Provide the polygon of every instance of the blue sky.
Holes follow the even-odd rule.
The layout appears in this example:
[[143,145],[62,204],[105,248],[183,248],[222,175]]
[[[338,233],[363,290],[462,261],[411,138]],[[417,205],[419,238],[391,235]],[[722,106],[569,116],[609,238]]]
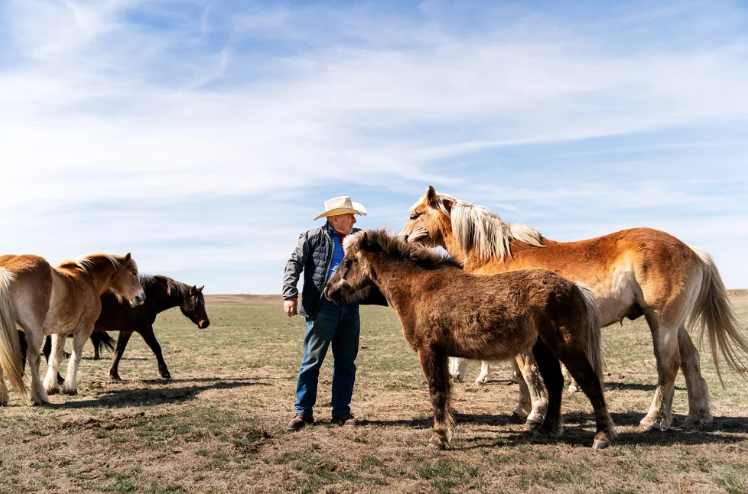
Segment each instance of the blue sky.
[[400,228],[427,186],[494,209],[508,222],[525,222],[555,240],[577,240],[636,226],[657,227],[712,253],[729,288],[748,288],[748,6],[745,2],[439,2],[404,2],[58,1],[8,0],[0,1],[0,161],[3,194],[0,198],[1,253],[36,253],[55,263],[88,252],[132,252],[143,272],[168,274],[188,283],[205,284],[207,293],[279,293],[283,267],[301,231],[322,223],[313,221],[327,198],[347,194],[370,210],[359,226]]

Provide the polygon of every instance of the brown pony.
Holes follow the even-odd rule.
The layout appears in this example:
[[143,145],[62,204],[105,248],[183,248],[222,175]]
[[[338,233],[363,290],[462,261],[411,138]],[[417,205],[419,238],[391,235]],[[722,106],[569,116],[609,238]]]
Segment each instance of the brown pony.
[[[640,428],[665,430],[671,426],[674,381],[680,366],[687,384],[689,409],[684,425],[688,427],[712,422],[707,385],[700,372],[699,354],[685,327],[700,328],[700,340],[705,332],[708,336],[716,369],[721,380],[718,357],[720,351],[732,371],[745,372],[740,360],[748,353],[748,344],[741,333],[737,318],[729,302],[719,272],[708,253],[692,248],[667,233],[647,228],[635,228],[592,239],[572,242],[558,242],[547,239],[531,228],[520,224],[506,224],[492,211],[435,191],[433,187],[429,187],[424,197],[413,206],[409,220],[401,233],[426,235],[420,240],[428,246],[443,246],[468,273],[488,274],[532,268],[550,269],[573,281],[583,283],[592,288],[603,326],[644,315],[652,332],[658,375],[657,389],[648,414],[641,420]],[[531,370],[532,361],[522,372]]]
[[[47,393],[58,392],[57,371],[62,355],[65,336],[73,333],[73,350],[62,392],[73,394],[77,392],[76,376],[83,346],[92,333],[101,309],[100,296],[109,288],[135,306],[143,303],[145,296],[138,278],[137,266],[129,253],[124,256],[96,254],[81,257],[73,261],[66,261],[55,269],[42,258],[34,255],[8,255],[0,257],[0,369],[0,404],[7,405],[8,397],[2,371],[8,374],[10,382],[19,393],[27,389],[22,379],[21,356],[17,327],[24,331],[30,350],[28,357],[31,373],[30,400],[36,404],[48,403]],[[40,349],[45,335],[53,335],[52,357],[43,386],[39,378]]]
[[537,434],[559,436],[563,430],[560,410],[563,380],[558,360],[563,361],[591,401],[594,410],[597,428],[593,448],[600,449],[609,446],[616,432],[608,413],[598,372],[600,368],[600,337],[596,308],[589,295],[572,282],[548,270],[528,270],[491,276],[474,276],[464,271],[453,261],[416,244],[409,244],[380,230],[363,232],[348,237],[345,242],[346,254],[341,264],[326,285],[325,296],[332,301],[355,299],[372,287],[377,287],[398,314],[406,342],[417,352],[428,383],[434,414],[434,429],[430,445],[444,448],[453,435],[454,423],[450,405],[450,383],[448,369],[448,356],[488,359],[504,359],[520,353],[533,352],[548,390],[549,400],[548,412]]

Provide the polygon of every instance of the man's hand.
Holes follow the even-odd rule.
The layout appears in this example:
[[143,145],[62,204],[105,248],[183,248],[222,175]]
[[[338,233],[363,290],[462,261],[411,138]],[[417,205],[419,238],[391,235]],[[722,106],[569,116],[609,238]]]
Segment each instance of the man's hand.
[[298,304],[298,298],[293,298],[284,301],[284,310],[286,314],[290,317],[298,314],[297,306]]
[[425,237],[428,236],[428,230],[420,227],[416,229],[409,235],[408,234],[407,242],[410,243],[414,243],[420,239]]

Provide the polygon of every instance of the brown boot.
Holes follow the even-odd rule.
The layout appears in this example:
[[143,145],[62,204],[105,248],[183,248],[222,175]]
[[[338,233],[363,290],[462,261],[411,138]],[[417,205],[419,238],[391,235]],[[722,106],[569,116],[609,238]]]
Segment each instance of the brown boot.
[[301,429],[308,424],[313,424],[314,420],[312,415],[297,413],[287,426],[287,430],[292,431],[297,431]]
[[338,425],[349,427],[355,427],[359,425],[359,421],[350,413],[343,413],[345,414],[340,414],[332,417],[332,423]]

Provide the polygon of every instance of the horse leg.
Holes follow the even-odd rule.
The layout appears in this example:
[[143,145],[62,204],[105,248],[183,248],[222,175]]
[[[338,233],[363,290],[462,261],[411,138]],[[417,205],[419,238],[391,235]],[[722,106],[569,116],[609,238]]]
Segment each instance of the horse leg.
[[74,395],[77,394],[77,373],[81,358],[83,348],[93,331],[93,324],[89,329],[81,328],[78,332],[74,333],[73,340],[73,350],[68,364],[65,382],[62,388],[63,393]]
[[590,401],[594,411],[596,423],[596,433],[593,445],[593,449],[604,449],[611,445],[612,441],[616,436],[614,425],[607,408],[601,381],[591,364],[584,348],[576,348],[569,346],[563,345],[554,349],[571,376],[581,388]]
[[41,348],[43,335],[41,329],[37,331],[30,331],[24,326],[26,339],[28,346],[27,356],[31,378],[31,385],[29,389],[30,399],[33,404],[49,404],[48,397],[41,380],[39,376],[39,368],[41,359],[39,349]]
[[428,446],[443,450],[454,435],[454,420],[451,410],[450,382],[448,370],[448,360],[446,352],[442,348],[430,346],[421,348],[418,352],[423,371],[428,384],[434,415],[434,423],[433,434]]
[[155,336],[152,326],[149,325],[148,327],[140,330],[139,332],[148,346],[151,348],[157,359],[160,376],[165,379],[172,379],[163,357],[161,348]]
[[644,431],[649,430],[666,430],[672,425],[672,402],[674,394],[674,384],[681,361],[678,345],[678,328],[681,324],[667,324],[663,318],[652,312],[646,312],[645,316],[652,332],[658,375],[658,382],[653,401],[647,414],[641,421],[639,429]]
[[469,361],[469,359],[456,357],[449,357],[449,371],[450,377],[453,381],[457,382],[464,381],[465,376],[467,372]]
[[544,381],[547,390],[548,400],[547,410],[544,421],[533,437],[536,440],[542,440],[543,436],[560,437],[563,433],[563,427],[561,413],[561,402],[563,387],[563,376],[561,372],[559,361],[546,344],[539,340],[534,346],[532,350],[537,364],[538,369]]
[[[46,335],[45,342],[42,351],[49,366],[49,361],[52,350],[52,338],[50,335]],[[57,378],[59,385],[64,384],[64,378],[57,372]]]
[[687,332],[683,324],[678,331],[678,336],[679,350],[681,358],[681,369],[685,378],[688,393],[689,409],[688,414],[684,422],[684,427],[689,428],[697,427],[712,422],[713,418],[710,409],[710,397],[707,384],[700,371],[699,353]]
[[516,356],[512,361],[513,374],[516,376],[519,387],[519,396],[518,405],[512,413],[510,420],[512,423],[519,424],[524,424],[526,421],[529,414],[532,410],[532,405],[529,390],[520,370],[521,363],[518,363],[519,356]]
[[569,392],[574,393],[578,392],[581,389],[578,384],[568,370],[566,366],[562,364],[562,373],[564,377],[565,383],[568,381],[568,388]]
[[[528,393],[531,403],[531,411],[527,418],[527,429],[531,431],[538,429],[544,421],[548,406],[548,397],[546,389],[538,369],[537,363],[532,353],[515,356],[515,360],[519,366],[521,375],[526,384],[526,387],[520,387],[520,393],[524,390]],[[522,396],[519,401],[522,402]]]
[[490,376],[490,365],[489,361],[482,360],[481,363],[481,370],[479,375],[475,382],[477,384],[483,384],[487,383],[488,379]]
[[122,381],[118,373],[118,366],[128,342],[132,334],[132,331],[120,331],[111,367],[109,372],[111,381]]
[[51,336],[51,350],[50,357],[48,360],[48,370],[44,382],[44,386],[48,394],[55,394],[60,392],[60,386],[58,369],[63,357],[64,346],[66,339],[66,335],[58,335],[56,334]]

